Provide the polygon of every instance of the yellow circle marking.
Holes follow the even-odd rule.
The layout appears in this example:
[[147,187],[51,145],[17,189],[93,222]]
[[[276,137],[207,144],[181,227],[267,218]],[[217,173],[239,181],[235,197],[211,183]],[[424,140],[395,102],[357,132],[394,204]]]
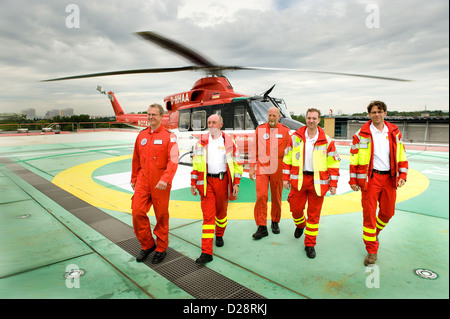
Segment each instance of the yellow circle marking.
[[[131,214],[131,200],[132,194],[111,189],[103,186],[97,183],[92,179],[92,175],[95,170],[107,164],[132,158],[131,155],[117,157],[93,161],[72,167],[56,175],[52,181],[52,183],[81,199],[96,207],[124,212]],[[340,195],[328,196],[324,199],[321,215],[331,215],[349,213],[362,211],[361,202],[361,193],[359,191],[345,193]],[[413,169],[409,169],[408,178],[408,182],[401,188],[397,190],[397,203],[404,201],[419,195],[427,189],[430,183],[428,178],[421,173]],[[197,196],[197,201],[192,201],[170,200],[169,208],[170,216],[175,218],[196,219],[202,219],[202,214],[199,201],[199,196]],[[254,219],[253,213],[254,203],[229,202],[228,209],[228,219]],[[289,208],[289,204],[285,200],[282,204],[282,214],[281,218],[292,218]],[[150,210],[149,215],[154,215],[153,209]]]

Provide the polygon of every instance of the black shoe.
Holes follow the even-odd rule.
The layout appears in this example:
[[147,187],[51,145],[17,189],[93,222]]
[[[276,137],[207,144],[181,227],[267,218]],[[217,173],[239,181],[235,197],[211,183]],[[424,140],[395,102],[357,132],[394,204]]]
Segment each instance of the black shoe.
[[300,238],[302,236],[304,229],[305,228],[300,228],[296,227],[294,235],[295,238]]
[[262,238],[268,236],[267,226],[258,226],[258,228],[256,232],[252,235],[253,238],[257,240]]
[[164,259],[166,255],[166,251],[160,252],[157,251],[154,256],[152,260],[152,264],[157,264],[161,263]]
[[204,264],[205,263],[212,261],[213,259],[212,255],[207,254],[205,253],[201,253],[201,255],[196,261],[196,263]]
[[278,234],[280,233],[280,229],[278,223],[279,222],[273,222],[272,220],[271,227],[272,231],[274,234]]
[[219,247],[220,247],[224,246],[224,242],[223,237],[216,236],[216,246]]
[[306,246],[308,247],[305,247],[306,254],[308,258],[314,258],[316,257],[316,253],[314,247]]
[[151,252],[152,252],[156,249],[156,245],[155,245],[149,249],[145,250],[141,250],[136,259],[137,262],[141,262],[145,260]]

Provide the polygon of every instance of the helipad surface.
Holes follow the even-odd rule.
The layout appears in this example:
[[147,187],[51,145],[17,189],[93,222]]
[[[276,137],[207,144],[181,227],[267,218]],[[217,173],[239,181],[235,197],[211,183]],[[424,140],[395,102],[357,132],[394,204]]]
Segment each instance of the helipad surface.
[[[132,192],[129,186],[132,150],[137,132],[82,132],[62,135],[0,136],[0,298],[25,298],[64,299],[68,298],[199,299],[348,299],[449,298],[449,160],[448,146],[426,151],[420,146],[406,145],[410,168],[407,185],[399,190],[395,216],[380,235],[380,246],[376,267],[368,268],[363,265],[365,251],[362,239],[362,217],[359,193],[352,192],[348,186],[349,145],[338,145],[341,156],[341,176],[337,195],[325,199],[316,246],[317,258],[309,259],[305,256],[303,239],[294,239],[294,224],[286,201],[287,191],[283,194],[283,211],[279,235],[272,234],[258,241],[251,239],[256,227],[253,218],[253,207],[256,196],[253,182],[247,178],[243,179],[237,201],[229,204],[228,224],[224,238],[226,244],[220,248],[214,247],[214,260],[205,266],[198,266],[194,261],[200,254],[202,218],[198,196],[194,198],[189,191],[190,167],[179,165],[171,197],[169,251],[163,263],[155,267],[151,262],[137,263],[135,257],[139,247],[132,230],[130,203]],[[152,210],[149,219],[155,221]]]

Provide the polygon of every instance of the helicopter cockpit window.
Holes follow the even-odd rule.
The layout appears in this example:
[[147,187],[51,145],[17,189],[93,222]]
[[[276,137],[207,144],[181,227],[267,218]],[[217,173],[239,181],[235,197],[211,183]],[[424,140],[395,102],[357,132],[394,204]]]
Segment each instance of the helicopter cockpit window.
[[249,115],[247,110],[242,106],[236,106],[234,110],[234,129],[237,130],[254,129],[254,126]]
[[[270,107],[276,106],[269,100],[262,100],[256,99],[250,101],[250,106],[253,111],[254,114],[258,123],[258,125],[265,123],[268,121],[268,111]],[[286,113],[285,115],[282,108],[281,111],[282,117],[286,117]]]
[[202,130],[206,129],[206,111],[202,110],[200,111],[196,111],[192,112],[192,129],[195,130]]
[[190,128],[190,122],[191,116],[190,112],[180,112],[179,114],[179,118],[178,129],[181,131],[188,131]]

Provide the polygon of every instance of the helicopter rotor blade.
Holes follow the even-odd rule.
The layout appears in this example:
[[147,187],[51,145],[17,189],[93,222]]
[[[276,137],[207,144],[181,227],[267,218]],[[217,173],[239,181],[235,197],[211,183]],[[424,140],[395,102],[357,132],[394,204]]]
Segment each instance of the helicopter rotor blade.
[[221,75],[222,71],[254,70],[261,71],[289,71],[309,73],[327,74],[345,76],[369,78],[383,80],[407,82],[412,82],[410,80],[388,77],[347,73],[337,72],[319,71],[298,69],[280,68],[256,67],[229,66],[219,65],[211,65],[209,66],[189,66],[169,68],[159,68],[145,69],[127,70],[97,73],[65,77],[43,80],[40,82],[47,82],[76,79],[106,76],[134,74],[157,73],[165,73],[185,71],[204,71],[212,75]]
[[213,66],[216,64],[211,61],[197,52],[179,43],[174,41],[154,32],[148,31],[144,32],[137,32],[136,34],[140,36],[144,39],[160,46],[185,58],[191,62],[199,66]]
[[410,80],[388,77],[358,74],[338,72],[319,71],[298,69],[282,68],[256,67],[229,66],[223,65],[217,65],[194,50],[154,32],[148,31],[143,32],[138,32],[135,34],[146,40],[158,45],[163,48],[175,53],[185,58],[195,64],[195,66],[189,66],[169,68],[160,68],[144,69],[117,71],[98,73],[57,78],[40,81],[43,82],[47,82],[65,80],[116,75],[152,73],[163,73],[183,71],[205,71],[208,75],[219,76],[223,76],[222,71],[226,70],[230,71],[243,70],[258,70],[281,71],[290,71],[310,73],[329,74],[334,75],[358,77],[395,81],[409,82]]
[[143,69],[129,70],[117,71],[98,73],[94,73],[90,74],[80,75],[65,77],[43,80],[40,82],[48,82],[66,80],[85,78],[118,75],[136,74],[151,73],[165,73],[183,71],[192,71],[204,69],[202,67],[194,66],[184,66],[186,67],[164,68]]
[[185,71],[204,71],[209,74],[214,75],[221,75],[221,71],[225,70],[232,71],[241,70],[245,70],[245,67],[235,66],[230,66],[212,65],[210,66],[189,66],[169,68],[161,68],[143,69],[127,70],[107,72],[97,73],[88,74],[65,77],[43,80],[40,82],[49,82],[75,79],[97,77],[106,76],[121,75],[134,74],[157,73],[165,73]]
[[403,79],[390,77],[367,75],[351,73],[336,72],[322,71],[308,70],[300,69],[284,68],[280,68],[258,67],[240,67],[240,70],[254,70],[281,71],[291,71],[309,73],[327,74],[344,76],[359,77],[376,79],[383,80],[397,81],[406,82],[411,82],[412,80]]

